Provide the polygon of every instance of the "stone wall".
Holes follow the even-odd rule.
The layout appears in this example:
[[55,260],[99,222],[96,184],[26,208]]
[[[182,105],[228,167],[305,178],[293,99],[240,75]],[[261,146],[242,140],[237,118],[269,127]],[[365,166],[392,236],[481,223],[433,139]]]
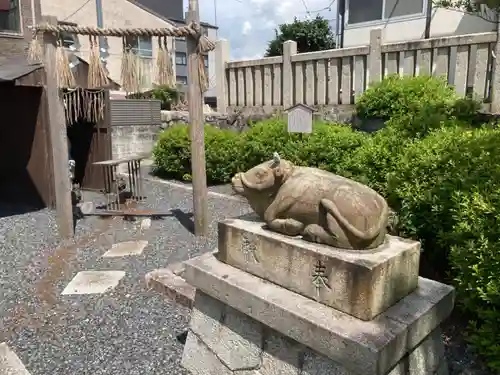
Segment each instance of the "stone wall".
[[[231,108],[227,114],[223,114],[215,112],[205,112],[205,123],[224,129],[230,129],[238,131],[243,131],[249,128],[252,122],[256,122],[284,115],[282,108],[276,107],[260,107]],[[320,107],[316,108],[315,119],[330,122],[355,123],[354,112],[354,106],[350,105],[339,105],[334,107]],[[188,112],[182,111],[162,111],[162,117],[163,127],[167,128],[173,125],[189,123],[189,116]]]

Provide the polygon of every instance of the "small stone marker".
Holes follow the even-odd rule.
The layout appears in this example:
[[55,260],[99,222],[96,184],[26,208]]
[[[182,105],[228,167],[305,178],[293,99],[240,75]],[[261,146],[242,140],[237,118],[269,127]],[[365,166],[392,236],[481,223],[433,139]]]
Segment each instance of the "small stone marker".
[[314,108],[299,103],[291,107],[286,110],[287,114],[287,129],[289,133],[312,133],[312,125]]

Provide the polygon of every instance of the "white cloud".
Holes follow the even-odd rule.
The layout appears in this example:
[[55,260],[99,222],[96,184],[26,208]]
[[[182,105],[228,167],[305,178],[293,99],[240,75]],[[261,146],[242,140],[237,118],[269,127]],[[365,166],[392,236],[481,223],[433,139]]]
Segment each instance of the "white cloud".
[[242,34],[247,36],[252,29],[252,25],[249,21],[245,21],[243,24],[242,30]]
[[[318,13],[327,19],[336,19],[336,2],[331,3],[330,10],[326,9],[330,4],[332,0],[305,0],[306,8],[302,0],[215,0],[217,9],[217,23],[219,27],[219,37],[229,40],[231,52],[231,59],[255,58],[262,57],[265,52],[268,43],[274,36],[274,30],[280,24],[292,22],[294,18],[305,19],[308,14],[307,9],[313,17]],[[203,22],[215,23],[214,1],[200,1],[200,14]]]

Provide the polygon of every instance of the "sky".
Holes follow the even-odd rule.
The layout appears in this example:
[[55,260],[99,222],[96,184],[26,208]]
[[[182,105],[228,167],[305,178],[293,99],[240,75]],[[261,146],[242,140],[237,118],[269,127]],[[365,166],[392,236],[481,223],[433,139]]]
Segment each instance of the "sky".
[[[243,60],[260,58],[264,55],[268,42],[274,38],[275,30],[280,24],[292,22],[295,16],[302,20],[309,16],[314,17],[318,14],[329,20],[336,18],[336,1],[328,0],[200,0],[200,17],[202,21],[215,24],[216,20],[219,27],[219,38],[228,39],[230,47],[231,60]],[[215,19],[214,2],[216,2],[217,14]]]

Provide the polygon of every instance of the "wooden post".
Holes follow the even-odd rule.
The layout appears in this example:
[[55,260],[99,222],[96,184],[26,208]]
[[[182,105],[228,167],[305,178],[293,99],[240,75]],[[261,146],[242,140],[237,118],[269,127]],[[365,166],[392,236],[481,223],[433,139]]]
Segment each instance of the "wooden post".
[[[57,223],[59,234],[63,239],[68,239],[74,236],[73,217],[73,209],[71,199],[71,185],[69,175],[68,158],[68,146],[66,125],[64,108],[57,84],[55,61],[56,37],[50,33],[44,33],[44,63],[46,74],[46,83],[44,88],[46,93],[48,114],[48,127],[52,150],[53,180],[56,202],[56,207]],[[44,21],[52,24],[57,23],[56,17],[45,17]]]
[[[187,62],[188,72],[188,104],[190,127],[192,176],[193,188],[194,230],[196,236],[206,236],[208,233],[208,196],[206,176],[204,133],[203,94],[201,90],[199,71],[199,55],[197,51],[197,42],[192,36],[187,38],[187,50],[188,58]],[[199,15],[199,6],[197,0],[189,0],[189,7],[186,16],[187,23],[194,22],[199,24],[200,20]]]
[[370,52],[368,58],[368,74],[367,81],[369,86],[373,83],[379,82],[381,80],[382,72],[382,54],[381,50],[382,36],[382,29],[379,28],[370,30]]
[[[493,50],[495,54],[492,63],[492,73],[490,84],[491,102],[491,106],[490,111],[495,114],[500,113],[500,22],[497,22],[496,28],[497,38]],[[500,17],[500,14],[496,16]]]

